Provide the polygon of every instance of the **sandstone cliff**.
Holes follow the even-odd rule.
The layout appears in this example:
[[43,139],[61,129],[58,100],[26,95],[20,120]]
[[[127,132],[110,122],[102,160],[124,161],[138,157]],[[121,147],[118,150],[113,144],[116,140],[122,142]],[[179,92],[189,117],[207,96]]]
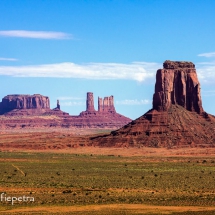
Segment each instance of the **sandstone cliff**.
[[[34,109],[41,110],[50,109],[50,104],[49,99],[47,96],[43,96],[39,94],[29,95],[22,95],[16,94],[14,95],[8,95],[4,97],[0,103],[0,114],[5,114],[3,113],[9,112],[13,110],[17,110],[24,109],[24,110],[29,109]],[[41,112],[43,112],[42,110]]]
[[155,92],[153,98],[153,108],[159,111],[162,110],[166,111],[170,108],[171,104],[177,104],[185,108],[190,111],[194,111],[198,113],[203,113],[202,102],[200,92],[200,84],[197,77],[195,66],[192,62],[169,61],[165,61],[163,65],[165,67],[157,71],[155,88]]

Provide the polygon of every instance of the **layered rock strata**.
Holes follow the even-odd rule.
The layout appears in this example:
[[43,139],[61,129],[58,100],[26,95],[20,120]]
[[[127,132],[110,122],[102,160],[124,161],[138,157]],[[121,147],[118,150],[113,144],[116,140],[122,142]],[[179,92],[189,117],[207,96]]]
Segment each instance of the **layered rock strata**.
[[155,92],[153,98],[153,109],[160,110],[168,111],[168,110],[172,104],[177,104],[181,106],[190,111],[194,111],[198,113],[202,113],[204,111],[202,107],[202,102],[200,92],[200,84],[197,77],[195,66],[192,62],[168,61],[164,61],[164,68],[157,71],[156,77]]
[[14,111],[14,113],[18,110],[23,110],[23,112],[28,112],[29,109],[33,111],[29,111],[30,113],[39,112],[37,113],[42,113],[46,111],[48,109],[50,109],[50,102],[48,97],[47,96],[43,96],[39,94],[29,95],[24,95],[17,94],[13,95],[8,95],[4,97],[0,103],[0,114],[3,114],[12,111]]
[[198,146],[203,147],[215,147],[215,117],[203,111],[200,89],[200,85],[197,76],[194,64],[190,62],[176,61],[165,61],[163,65],[163,69],[158,69],[156,77],[155,92],[153,98],[153,108],[142,116],[119,129],[120,130],[113,131],[108,135],[104,135],[92,137],[91,145],[124,147],[135,146],[166,147],[170,148],[179,147],[194,147]]

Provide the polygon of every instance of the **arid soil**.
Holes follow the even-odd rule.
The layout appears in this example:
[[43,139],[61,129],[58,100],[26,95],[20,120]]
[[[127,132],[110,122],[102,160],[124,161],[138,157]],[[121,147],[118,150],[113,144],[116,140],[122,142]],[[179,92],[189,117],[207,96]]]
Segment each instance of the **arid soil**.
[[[15,214],[19,213],[24,214],[24,213],[29,214],[33,213],[33,214],[37,213],[46,214],[50,213],[51,214],[104,214],[108,215],[109,214],[118,214],[116,213],[123,214],[170,214],[174,213],[193,212],[193,213],[198,212],[208,212],[212,211],[211,215],[215,209],[215,207],[211,207],[179,206],[153,206],[149,205],[131,204],[111,204],[109,205],[99,205],[77,206],[55,206],[49,207],[51,206],[40,207],[26,208],[22,208],[10,210],[9,214]],[[0,214],[5,213],[0,211]]]
[[159,156],[163,157],[174,156],[215,156],[215,148],[193,147],[192,146],[186,147],[166,148],[140,147],[119,147],[121,148],[113,147],[108,147],[92,146],[90,139],[94,136],[107,134],[111,131],[106,130],[86,129],[80,130],[82,129],[60,129],[62,130],[40,131],[28,130],[28,132],[22,131],[5,132],[1,132],[0,139],[0,151],[26,151],[49,152],[66,153],[97,154],[106,155],[139,156]]

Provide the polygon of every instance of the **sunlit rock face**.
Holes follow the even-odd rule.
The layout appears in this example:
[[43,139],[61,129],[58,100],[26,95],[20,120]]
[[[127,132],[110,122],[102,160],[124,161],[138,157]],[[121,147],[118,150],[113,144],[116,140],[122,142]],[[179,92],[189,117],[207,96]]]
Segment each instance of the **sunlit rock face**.
[[190,111],[195,111],[193,112],[201,113],[204,111],[202,107],[202,103],[200,91],[200,83],[199,83],[196,71],[195,66],[192,62],[176,61],[165,61],[163,64],[163,69],[157,70],[155,88],[155,92],[153,96],[153,109],[167,111],[173,103],[181,106],[185,108]]

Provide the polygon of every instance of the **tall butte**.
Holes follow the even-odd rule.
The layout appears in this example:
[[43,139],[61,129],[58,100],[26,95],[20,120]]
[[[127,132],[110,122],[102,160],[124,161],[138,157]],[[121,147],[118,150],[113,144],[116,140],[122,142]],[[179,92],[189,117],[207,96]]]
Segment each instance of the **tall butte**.
[[215,117],[207,113],[203,110],[201,97],[200,86],[196,71],[195,66],[192,62],[178,61],[168,61],[163,62],[163,69],[158,69],[156,75],[155,92],[153,96],[153,108],[140,117],[121,128],[115,131],[113,131],[108,135],[102,135],[91,138],[92,142],[92,145],[124,147],[133,146],[142,147],[142,146],[175,148],[178,147],[215,147]]

